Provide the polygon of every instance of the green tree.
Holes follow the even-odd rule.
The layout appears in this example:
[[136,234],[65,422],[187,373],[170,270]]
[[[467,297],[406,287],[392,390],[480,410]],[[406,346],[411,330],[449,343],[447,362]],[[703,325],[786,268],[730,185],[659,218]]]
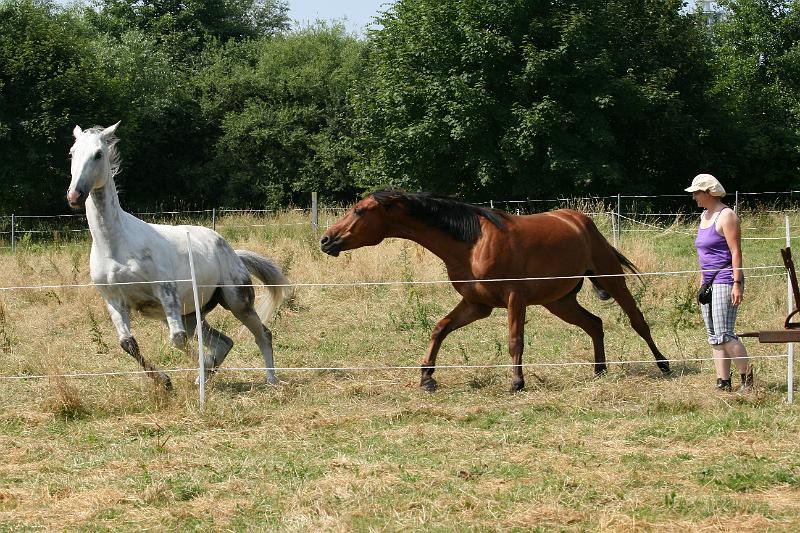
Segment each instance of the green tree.
[[180,68],[154,39],[137,30],[128,31],[119,36],[99,34],[82,18],[80,10],[65,10],[51,3],[34,0],[9,0],[0,4],[0,166],[0,194],[5,210],[17,213],[43,214],[67,211],[64,196],[68,182],[69,165],[68,150],[73,141],[71,133],[74,126],[109,125],[121,119],[121,149],[124,157],[123,172],[118,180],[126,209],[139,209],[167,205],[203,203],[202,192],[192,187],[197,168],[204,160],[203,142],[208,141],[197,133],[205,130],[184,68]]
[[75,121],[87,122],[89,114],[86,104],[95,101],[97,112],[90,115],[100,116],[107,100],[101,77],[97,75],[93,58],[87,50],[90,46],[91,33],[73,11],[64,11],[48,0],[5,0],[0,5],[0,195],[5,212],[41,214],[66,209],[64,197],[68,183],[70,132]]
[[255,39],[280,33],[289,29],[288,6],[285,0],[96,0],[96,10],[87,10],[86,15],[101,31],[119,36],[130,30],[138,30],[153,38],[177,59],[192,59],[211,43]]
[[686,178],[707,155],[701,141],[707,112],[704,89],[711,79],[707,41],[692,16],[683,13],[681,0],[583,0],[548,2],[533,0],[401,0],[379,19],[383,28],[371,33],[371,78],[357,99],[359,152],[366,154],[358,163],[359,183],[366,187],[389,184],[412,189],[423,188],[475,197],[494,194],[538,196],[560,193],[601,193],[626,188],[654,192],[674,187],[675,177]]
[[796,176],[800,167],[800,1],[760,0],[731,0],[721,2],[725,16],[711,28],[716,44],[716,78],[709,91],[721,114],[715,142],[718,147],[719,158],[713,165],[738,188],[754,190],[797,186]]
[[222,199],[226,205],[267,205],[306,204],[311,190],[349,198],[356,192],[348,170],[353,158],[352,137],[352,109],[348,95],[361,76],[363,43],[346,33],[341,25],[314,27],[269,39],[242,43],[233,43],[214,53],[208,67],[198,73],[196,83],[201,93],[200,101],[207,122],[219,128],[213,158],[204,174],[207,180],[202,187],[224,191]]
[[[125,208],[142,210],[165,206],[169,208],[204,206],[214,199],[204,197],[207,192],[193,186],[197,170],[206,158],[203,144],[208,141],[202,134],[206,129],[190,83],[192,71],[179,64],[151,37],[138,30],[131,30],[118,37],[106,34],[96,36],[86,54],[94,59],[96,75],[100,78],[108,101],[106,113],[101,113],[86,125],[97,123],[107,126],[117,121],[123,121],[117,133],[121,140],[119,147],[123,157],[122,171],[117,181]],[[88,107],[98,109],[93,101]]]

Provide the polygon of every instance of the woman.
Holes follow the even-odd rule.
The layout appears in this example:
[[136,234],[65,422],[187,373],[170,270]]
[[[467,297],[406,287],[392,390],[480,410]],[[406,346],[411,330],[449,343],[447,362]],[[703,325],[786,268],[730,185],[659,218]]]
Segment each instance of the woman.
[[744,275],[742,269],[741,234],[739,218],[730,207],[721,202],[726,193],[719,181],[711,174],[698,174],[686,190],[691,193],[698,206],[703,208],[695,245],[702,274],[702,283],[713,280],[711,304],[701,304],[701,310],[708,334],[708,341],[712,348],[717,376],[716,389],[722,391],[731,391],[731,359],[735,363],[741,378],[740,392],[751,390],[753,383],[753,373],[745,347],[734,332],[737,310],[742,301],[744,290]]

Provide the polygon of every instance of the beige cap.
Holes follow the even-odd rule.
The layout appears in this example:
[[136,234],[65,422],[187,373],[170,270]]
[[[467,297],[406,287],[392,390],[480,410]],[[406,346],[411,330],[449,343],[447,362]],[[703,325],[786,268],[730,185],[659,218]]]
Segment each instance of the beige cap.
[[693,178],[692,185],[684,190],[688,192],[704,191],[715,197],[723,197],[727,194],[720,182],[711,174],[699,174]]

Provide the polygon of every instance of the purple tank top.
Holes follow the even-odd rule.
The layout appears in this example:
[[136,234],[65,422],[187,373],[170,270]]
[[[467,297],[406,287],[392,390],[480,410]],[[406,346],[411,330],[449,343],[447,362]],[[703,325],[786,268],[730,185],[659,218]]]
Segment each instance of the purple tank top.
[[732,284],[733,280],[731,264],[731,252],[724,236],[719,234],[716,230],[716,223],[721,211],[714,215],[711,225],[707,228],[698,228],[695,244],[697,251],[699,264],[702,271],[702,283],[709,281],[717,270],[722,269],[714,278],[713,284]]

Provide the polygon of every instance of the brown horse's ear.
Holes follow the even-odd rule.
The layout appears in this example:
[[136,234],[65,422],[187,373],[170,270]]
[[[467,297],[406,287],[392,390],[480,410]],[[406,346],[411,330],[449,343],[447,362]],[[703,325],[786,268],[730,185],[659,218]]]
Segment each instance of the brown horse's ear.
[[390,190],[379,191],[385,194],[380,194],[379,198],[373,196],[377,203],[383,207],[388,210],[399,203],[402,199],[402,195],[399,191],[388,189]]

